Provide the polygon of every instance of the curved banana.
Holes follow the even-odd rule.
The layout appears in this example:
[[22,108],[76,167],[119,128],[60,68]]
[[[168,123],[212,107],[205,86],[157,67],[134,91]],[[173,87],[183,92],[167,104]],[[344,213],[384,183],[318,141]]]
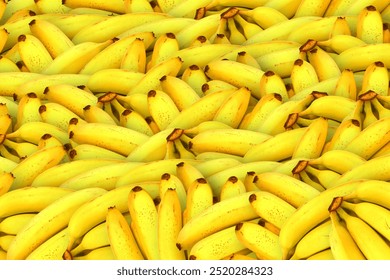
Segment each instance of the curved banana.
[[19,163],[12,171],[14,178],[12,185],[10,189],[13,190],[22,188],[30,185],[33,181],[40,173],[49,168],[59,163],[63,158],[67,154],[63,146],[54,146],[39,150],[28,157]]
[[124,156],[128,156],[137,146],[149,139],[149,136],[146,135],[134,130],[119,126],[100,123],[80,123],[78,122],[70,128],[69,134],[69,138],[79,144],[92,144],[118,153]]
[[[347,20],[346,17],[339,16],[334,23],[333,27],[329,36],[331,38],[338,35],[350,35],[352,34],[351,29]],[[332,2],[334,2],[333,0]]]
[[346,97],[352,100],[356,100],[357,98],[357,85],[352,71],[348,69],[344,69],[341,73],[334,89],[333,95]]
[[144,259],[139,249],[129,225],[126,220],[122,213],[114,206],[108,208],[106,219],[106,226],[108,235],[109,243],[113,252],[114,256],[119,260],[142,260]]
[[48,86],[44,91],[44,95],[49,101],[58,103],[62,105],[70,110],[82,118],[84,114],[83,108],[88,105],[96,105],[99,99],[94,95],[86,91],[75,86],[70,85],[66,84],[58,84],[56,85]]
[[123,1],[124,0],[118,0],[110,1],[108,4],[106,1],[100,0],[93,1],[83,0],[67,0],[62,4],[70,8],[86,7],[105,10],[116,13],[125,13],[125,7]]
[[342,208],[338,208],[337,212],[341,218],[345,221],[347,229],[366,259],[371,260],[386,260],[390,259],[390,248],[387,244],[385,240],[372,228],[364,221],[345,212]]
[[[183,73],[182,74],[181,79],[185,82],[191,87],[192,87],[194,91],[199,95],[197,96],[203,96],[202,86],[208,81],[208,79],[204,72],[202,68],[195,64],[193,64],[184,69]],[[161,87],[164,87],[163,83]]]
[[125,109],[121,114],[119,120],[119,124],[124,127],[134,130],[152,137],[153,133],[154,134],[146,120],[142,117],[142,115],[135,111],[129,109]]
[[7,252],[7,259],[23,259],[29,255],[36,248],[54,234],[66,227],[72,214],[83,204],[96,198],[107,192],[103,189],[99,188],[94,189],[88,189],[71,193],[57,200],[38,213],[18,234],[13,241]]
[[276,195],[266,191],[259,191],[249,196],[249,201],[257,214],[262,218],[276,226],[278,229],[282,228],[287,219],[296,211],[296,208],[287,202]]
[[[189,249],[200,240],[214,233],[246,220],[257,218],[257,215],[250,204],[248,198],[253,192],[247,192],[242,194],[216,203],[209,207],[187,222],[180,231],[177,238],[177,245],[180,250]],[[230,213],[230,219],[223,219],[226,213]]]
[[317,74],[316,70],[312,64],[306,61],[301,59],[297,59],[296,61],[295,59],[290,75],[291,81],[294,91],[296,94],[305,89],[318,83],[319,82],[319,78]]
[[178,234],[182,227],[182,210],[181,206],[180,199],[177,193],[177,189],[172,189],[168,188],[162,197],[159,205],[158,214],[158,247],[160,258],[163,260],[184,260],[185,256],[184,251],[180,251],[176,246],[176,239]]
[[179,178],[183,185],[186,191],[187,191],[194,181],[199,178],[204,178],[203,175],[195,166],[188,162],[182,161],[183,162],[179,162],[176,166],[176,174],[177,178]]
[[250,38],[263,30],[260,26],[255,23],[250,22],[240,15],[240,13],[239,13],[234,16],[234,18],[235,22],[238,26],[247,40],[250,39]]
[[[74,46],[73,42],[69,38],[63,31],[54,24],[46,20],[36,18],[29,23],[30,29],[32,34],[42,42],[46,49],[53,59],[60,55],[62,53],[66,51],[70,48]],[[37,2],[42,3],[42,0]]]
[[255,223],[245,222],[241,222],[236,225],[235,230],[237,238],[249,249],[255,253],[258,259],[269,260],[282,260],[282,252],[281,248],[279,244],[279,239],[278,235],[263,227]]
[[28,255],[25,259],[28,260],[63,260],[63,253],[65,250],[68,243],[68,230],[69,229],[65,228],[52,236],[40,245]]
[[[2,195],[8,192],[10,189],[15,179],[14,175],[10,172],[2,172],[0,175],[0,195]],[[1,223],[0,226],[1,228]]]
[[362,84],[361,89],[358,95],[366,93],[369,91],[373,91],[378,94],[386,96],[388,92],[389,78],[388,71],[384,63],[380,61],[376,61],[368,66],[364,72]]
[[331,224],[330,220],[326,220],[326,221],[319,225],[315,227],[303,236],[301,240],[299,241],[294,249],[294,253],[290,259],[293,260],[305,259],[317,253],[330,248],[329,237],[329,233],[331,229]]
[[333,255],[336,260],[365,260],[366,258],[360,250],[358,246],[355,242],[348,230],[345,224],[340,219],[336,211],[330,212],[331,228],[329,235],[329,241],[331,250]]
[[360,39],[368,44],[379,44],[383,43],[383,21],[380,13],[375,6],[371,5],[366,7],[359,13],[357,22],[356,31],[356,37]]
[[208,5],[213,1],[211,0],[200,0],[195,2],[188,0],[183,0],[168,11],[168,14],[174,17],[187,17],[194,18],[196,10],[199,8],[204,7]]
[[288,94],[286,88],[286,86],[280,76],[275,73],[272,71],[268,71],[264,73],[265,74],[261,77],[260,84],[260,95],[262,98],[267,95],[276,93],[281,95],[283,101],[287,101],[288,99]]
[[39,112],[39,108],[42,104],[41,100],[35,93],[31,92],[21,98],[18,102],[18,109],[16,117],[16,122],[13,127],[14,130],[16,130],[21,126],[26,123],[31,122],[37,122],[41,121],[41,118]]
[[150,42],[146,42],[142,39],[137,37],[134,41],[133,40],[127,48],[124,55],[122,57],[119,68],[142,73],[145,73],[146,69],[147,62],[146,61],[146,50],[149,45],[147,44]]
[[272,26],[281,22],[286,21],[289,19],[282,13],[276,9],[268,6],[259,6],[249,10],[241,10],[240,9],[239,14],[250,18],[258,25],[263,29],[267,29]]
[[332,57],[325,51],[319,47],[316,47],[307,52],[308,60],[313,67],[314,67],[316,74],[317,72],[318,79],[319,81],[323,81],[329,79],[340,76],[341,72],[338,66]]
[[117,124],[117,120],[115,119],[103,109],[96,105],[88,105],[83,108],[84,114],[84,119],[86,122],[93,123],[103,123],[112,125],[116,125]]
[[189,147],[190,150],[197,154],[205,152],[221,152],[230,154],[235,155],[244,156],[249,149],[255,145],[260,143],[270,138],[271,136],[267,134],[243,129],[210,129],[212,130],[207,130],[200,133],[190,140]]
[[365,42],[355,36],[343,34],[336,34],[338,35],[334,35],[328,39],[318,41],[317,44],[319,46],[324,50],[334,52],[338,54],[342,53],[342,52],[354,47],[364,46],[367,45]]
[[[115,260],[115,257],[113,252],[111,246],[105,246],[92,250],[89,252],[83,255],[79,255],[74,257],[73,260]],[[67,253],[63,254],[66,255],[67,255]]]
[[206,65],[205,69],[205,73],[208,77],[212,79],[216,79],[228,82],[233,85],[240,88],[243,87],[247,87],[251,92],[254,97],[260,98],[259,87],[259,82],[264,72],[257,68],[234,61],[226,60],[217,60],[211,62]]
[[160,130],[164,130],[172,121],[174,119],[180,114],[180,112],[176,105],[169,95],[163,91],[159,90],[150,90],[147,95],[147,100],[149,112],[152,117],[155,121],[157,125]]

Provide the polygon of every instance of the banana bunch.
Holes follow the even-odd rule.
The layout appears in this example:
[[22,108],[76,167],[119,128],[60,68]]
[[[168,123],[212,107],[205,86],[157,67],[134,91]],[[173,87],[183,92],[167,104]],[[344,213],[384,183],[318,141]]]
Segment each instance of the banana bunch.
[[316,259],[390,259],[388,222],[390,167],[390,16],[389,1],[303,0],[170,0],[115,0],[17,1],[0,1],[0,246],[0,259],[101,259],[224,260],[247,259],[281,260]]

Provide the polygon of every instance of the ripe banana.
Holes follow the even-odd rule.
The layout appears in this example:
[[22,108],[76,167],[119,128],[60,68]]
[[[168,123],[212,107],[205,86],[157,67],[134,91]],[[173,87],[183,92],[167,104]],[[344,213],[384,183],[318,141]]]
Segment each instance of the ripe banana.
[[382,18],[380,13],[375,6],[371,5],[366,7],[359,13],[357,21],[356,32],[356,37],[360,39],[368,44],[379,44],[383,43],[383,23]]
[[70,8],[85,7],[92,8],[105,10],[116,13],[125,13],[125,9],[124,5],[123,0],[117,0],[111,1],[108,3],[105,1],[99,0],[95,1],[79,0],[67,0],[62,4]]

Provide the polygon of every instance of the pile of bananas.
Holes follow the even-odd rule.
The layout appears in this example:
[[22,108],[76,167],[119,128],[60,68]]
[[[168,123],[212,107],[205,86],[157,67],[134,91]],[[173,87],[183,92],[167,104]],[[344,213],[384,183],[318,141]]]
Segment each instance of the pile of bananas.
[[155,0],[1,0],[0,8],[0,259],[95,259],[186,259],[263,260],[314,259],[390,259],[390,101],[389,80],[390,58],[390,0]]

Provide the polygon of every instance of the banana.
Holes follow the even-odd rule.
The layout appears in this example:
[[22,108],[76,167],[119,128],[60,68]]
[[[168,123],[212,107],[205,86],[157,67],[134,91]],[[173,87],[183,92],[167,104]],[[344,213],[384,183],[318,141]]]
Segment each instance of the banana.
[[259,6],[249,10],[241,10],[240,9],[239,14],[249,18],[253,21],[263,29],[267,29],[272,26],[281,22],[287,21],[288,19],[284,14],[274,8],[265,6]]
[[249,89],[245,87],[238,89],[225,101],[221,105],[221,106],[214,116],[213,120],[221,122],[226,124],[233,128],[237,128],[239,125],[247,110],[251,97],[251,93]]
[[287,219],[296,211],[296,208],[284,200],[273,194],[269,192],[263,191],[259,191],[249,196],[249,201],[257,214],[262,218],[268,222],[274,225],[278,228],[282,228]]
[[188,162],[182,161],[183,162],[179,162],[176,166],[176,174],[177,178],[179,178],[183,185],[186,191],[187,191],[195,180],[200,178],[204,178],[203,174],[198,170],[195,166]]
[[146,61],[146,50],[147,46],[146,46],[148,42],[144,42],[144,40],[140,38],[137,37],[134,41],[133,40],[127,48],[124,55],[122,57],[119,68],[127,70],[136,72],[145,73],[146,69],[147,62]]
[[347,97],[348,99],[355,100],[357,99],[357,87],[355,79],[352,71],[348,69],[344,69],[341,73],[337,83],[334,90],[333,95]]
[[112,125],[116,125],[117,124],[116,119],[115,119],[103,109],[97,106],[98,105],[90,106],[92,105],[88,105],[83,108],[84,114],[84,119],[86,122],[93,123],[103,123]]
[[30,185],[33,181],[40,173],[49,168],[56,165],[62,160],[66,153],[66,152],[62,146],[57,146],[53,147],[49,147],[41,150],[39,150],[20,162],[12,171],[14,178],[12,185],[10,189],[13,190],[22,188]]
[[17,113],[16,118],[16,122],[13,127],[14,130],[16,130],[21,126],[26,123],[31,122],[37,122],[41,121],[41,117],[39,113],[39,108],[42,104],[41,99],[39,99],[37,95],[35,93],[31,92],[21,98],[18,103],[19,104]]
[[196,1],[196,3],[192,1],[186,0],[184,0],[179,3],[170,9],[168,12],[169,15],[175,17],[187,17],[194,18],[196,10],[199,8],[205,7],[210,4],[213,0],[204,0]]
[[344,15],[348,8],[352,5],[354,1],[350,0],[338,0],[334,1],[331,1],[325,13],[325,16],[340,16]]
[[147,63],[146,67],[146,71],[148,71],[153,67],[158,64],[161,63],[172,56],[174,54],[180,49],[178,40],[177,39],[174,33],[166,33],[161,35],[156,39],[150,59]]
[[187,191],[187,195],[186,206],[183,210],[183,224],[185,224],[205,210],[210,207],[213,203],[213,191],[209,183],[204,178],[200,177],[195,180],[189,187]]
[[[347,68],[353,71],[363,71],[371,64],[377,61],[380,61],[384,63],[384,65],[390,65],[390,55],[388,55],[390,46],[389,44],[368,44],[366,45],[353,47],[348,49],[344,51],[334,58],[340,69],[343,70]],[[358,56],[364,58],[360,60],[353,59]]]
[[86,64],[95,56],[101,51],[110,45],[114,43],[115,39],[110,39],[102,43],[88,42],[81,43],[73,46],[58,56],[44,69],[42,71],[43,74],[49,74],[47,75],[66,73],[75,74],[79,73]]
[[[252,171],[258,173],[269,172],[281,164],[279,162],[271,161],[259,161],[244,163],[242,163],[234,159],[230,159],[233,161],[230,164],[224,167],[223,165],[219,168],[220,170],[212,172],[204,173],[203,168],[209,166],[205,164],[199,164],[197,168],[202,172],[209,183],[212,186],[214,195],[219,195],[222,187],[229,177],[234,176],[240,180],[244,179],[248,172]],[[226,158],[219,161],[226,163],[225,164],[229,163]],[[210,161],[210,166],[214,161]]]
[[348,22],[345,17],[339,16],[334,23],[334,24],[329,36],[331,38],[338,35],[351,35],[351,29],[349,26]]
[[263,227],[257,224],[248,222],[241,222],[236,225],[235,230],[237,238],[249,249],[255,253],[258,259],[267,260],[282,260],[282,252],[281,248],[279,244],[279,240],[278,235]]
[[311,256],[305,259],[308,260],[334,260],[334,257],[330,248],[329,248],[317,253],[316,253]]
[[82,118],[84,114],[83,108],[88,105],[96,105],[99,99],[94,95],[86,91],[75,86],[70,85],[66,84],[58,84],[56,85],[48,86],[44,91],[44,95],[49,101],[58,103],[62,105],[77,115]]
[[7,259],[23,259],[29,255],[36,248],[50,237],[59,231],[65,228],[70,218],[75,211],[77,209],[83,204],[107,192],[103,189],[97,188],[95,189],[90,189],[71,193],[57,200],[36,215],[18,234],[13,241],[7,253]]
[[[64,32],[54,24],[46,20],[41,20],[43,19],[36,18],[29,23],[30,28],[32,35],[33,35],[40,40],[53,59],[73,46],[75,45]],[[37,2],[42,3],[42,0]]]
[[356,36],[360,39],[368,44],[379,44],[383,43],[383,23],[382,18],[380,13],[375,6],[371,5],[366,7],[359,13],[357,22],[356,31]]
[[20,69],[19,69],[17,64],[16,64],[11,60],[3,56],[0,56],[0,72],[20,72]]
[[0,205],[2,205],[0,215],[2,218],[10,216],[17,214],[26,213],[30,213],[39,212],[58,199],[69,193],[73,192],[73,190],[55,188],[51,187],[41,186],[39,187],[31,187],[23,188],[6,193],[1,196],[0,201]]
[[378,94],[386,96],[388,91],[389,77],[388,71],[384,64],[380,61],[376,61],[368,66],[364,72],[362,86],[360,91],[358,95],[364,94],[369,91],[373,91]]
[[92,250],[84,255],[79,255],[73,258],[73,260],[115,260],[115,257],[112,250],[111,246],[105,246]]
[[374,181],[360,180],[353,180],[341,185],[335,186],[332,188],[325,190],[302,206],[293,214],[289,218],[281,229],[279,236],[279,239],[283,254],[283,259],[288,259],[293,253],[293,249],[302,237],[308,232],[324,221],[329,218],[329,214],[328,209],[332,202],[334,197],[347,195],[352,192],[361,185],[368,185],[371,187],[376,184]]
[[228,90],[223,90],[209,94],[198,101],[194,103],[189,107],[180,111],[179,115],[171,121],[169,125],[165,128],[176,128],[187,129],[196,126],[201,123],[205,121],[209,121],[213,119],[220,106],[219,105],[230,97],[235,90],[233,89],[226,89]]
[[64,106],[60,104],[53,102],[49,102],[40,106],[38,111],[43,122],[55,126],[64,131],[67,131],[70,119],[76,118],[81,122],[86,122],[73,112]]
[[64,182],[71,178],[75,177],[80,174],[88,170],[92,170],[99,167],[105,166],[109,166],[114,163],[118,162],[117,160],[109,159],[80,159],[75,161],[71,161],[66,163],[59,164],[48,169],[38,175],[30,185],[34,187],[43,186],[49,186],[58,187]]
[[28,156],[37,151],[39,147],[37,145],[27,142],[18,142],[12,141],[8,139],[5,139],[2,144],[8,149],[9,149],[13,152],[15,152],[18,157],[23,158]]
[[[221,80],[215,79],[211,79],[202,85],[202,95],[206,95],[219,91],[231,89],[238,89],[237,87],[233,85],[228,82]],[[255,98],[251,96],[251,100],[253,98]]]
[[[365,128],[354,138],[349,143],[345,148],[348,151],[353,152],[362,157],[368,159],[373,155],[390,140],[388,135],[389,133],[389,127],[388,123],[390,119],[388,117],[383,119],[377,120],[375,121]],[[370,135],[370,137],[367,136]]]
[[90,230],[99,224],[105,221],[107,213],[109,207],[115,206],[120,212],[124,213],[129,211],[128,206],[128,195],[133,186],[126,186],[121,188],[117,188],[109,191],[105,191],[105,193],[97,198],[86,203],[81,206],[75,211],[70,219],[68,224],[69,232],[69,242],[67,247],[67,251],[71,251],[80,238],[86,234]]
[[52,57],[40,40],[36,37],[32,35],[28,34],[23,34],[18,37],[18,46],[20,55],[22,60],[30,72],[37,73],[42,73],[53,61]]
[[157,125],[160,130],[164,130],[180,113],[179,109],[176,106],[174,102],[170,97],[170,96],[163,91],[159,90],[150,90],[147,95],[148,108],[151,116],[155,121]]
[[338,128],[335,131],[333,135],[332,139],[325,144],[324,151],[339,150],[344,150],[347,145],[355,138],[361,133],[361,126],[360,122],[356,119],[347,119],[343,121],[342,121]]
[[[191,87],[192,87],[194,91],[199,95],[197,96],[203,96],[202,86],[208,81],[208,79],[204,72],[202,68],[195,64],[189,66],[185,69],[184,70],[182,74],[181,79],[185,82]],[[161,87],[164,87],[163,83]]]
[[251,147],[268,139],[272,137],[267,134],[252,131],[243,129],[215,129],[205,131],[198,134],[192,139],[190,141],[189,145],[189,149],[195,153],[195,154],[199,154],[205,152],[219,152],[226,153],[234,155],[244,156],[245,154]]
[[141,143],[132,151],[131,151],[127,157],[127,160],[137,162],[149,162],[157,160],[162,160],[166,153],[166,146],[169,136],[177,133],[180,135],[183,131],[179,129],[165,129],[151,136],[148,140]]
[[125,1],[121,0],[117,0],[111,1],[108,4],[106,1],[98,0],[94,1],[84,0],[67,0],[62,4],[70,8],[86,7],[91,8],[100,9],[116,13],[121,13],[119,14],[125,13],[125,7],[123,2]]
[[114,92],[120,94],[127,94],[146,74],[123,69],[103,69],[92,74],[88,80],[86,84],[89,89],[94,92]]
[[146,12],[153,12],[153,9],[149,1],[145,0],[125,0],[124,2],[126,14],[127,13]]
[[186,82],[182,79],[172,76],[163,76],[160,80],[161,87],[164,92],[170,97],[175,104],[178,110],[181,111],[184,109],[190,107],[194,103],[200,99],[198,93]]
[[[159,196],[161,199],[164,195],[166,191],[170,189],[175,190],[176,194],[178,197],[180,205],[180,207],[183,211],[186,207],[187,195],[186,191],[188,191],[179,177],[173,174],[165,173],[160,176],[162,177],[161,178],[159,184]],[[163,205],[161,203],[157,206],[158,210],[159,212],[159,208]],[[202,177],[197,177],[200,178]]]
[[205,74],[211,79],[216,79],[228,82],[233,85],[240,88],[242,87],[246,87],[250,90],[252,95],[257,98],[261,98],[259,91],[259,82],[264,73],[263,71],[257,68],[234,61],[226,60],[218,60],[210,62],[206,65],[205,70]]
[[171,75],[176,76],[178,73],[182,65],[182,60],[178,57],[173,57],[163,61],[153,66],[145,75],[128,93],[128,95],[139,93],[147,94],[150,90],[154,90],[159,89],[160,81],[161,78],[166,75]]
[[82,68],[79,73],[82,74],[92,74],[101,70],[106,69],[116,69],[120,68],[123,59],[126,52],[128,51],[129,45],[133,43],[138,38],[143,40],[142,45],[149,45],[154,41],[154,36],[152,32],[143,32],[119,39],[115,39],[114,43],[108,46],[102,50],[90,59]]
[[[346,150],[330,150],[321,154],[321,156],[317,158],[309,160],[309,166],[321,167],[325,167],[326,169],[334,171],[340,174],[343,174],[356,167],[367,162],[364,158]],[[340,158],[345,159],[341,163]]]
[[125,160],[126,157],[116,152],[114,152],[108,149],[104,148],[91,144],[76,144],[78,145],[73,148],[72,148],[68,151],[68,155],[69,157],[72,161],[76,161],[90,159],[100,159],[107,160],[105,159],[119,161]]
[[63,253],[68,243],[68,230],[69,229],[65,228],[52,236],[40,245],[28,255],[25,259],[28,260],[63,260]]
[[147,192],[140,187],[135,187],[129,192],[128,199],[128,206],[132,223],[130,225],[140,249],[146,259],[160,259],[160,255],[158,247],[158,214],[153,200]]
[[243,52],[239,52],[237,55],[236,61],[240,63],[242,63],[256,68],[260,68],[260,67],[256,59],[250,54],[248,52],[242,51]]
[[364,221],[368,224],[385,238],[388,240],[390,235],[389,234],[389,230],[387,225],[387,221],[389,217],[388,213],[388,209],[380,205],[363,201],[362,202],[354,203],[348,202],[343,200],[341,207],[345,209],[349,210],[356,214],[360,219]]
[[70,128],[69,134],[69,138],[79,144],[92,144],[118,153],[124,156],[128,156],[133,149],[150,138],[149,136],[133,130],[119,126],[99,123],[80,123],[76,122],[74,126]]
[[[110,243],[107,230],[107,226],[106,221],[105,221],[94,227],[86,233],[85,234],[82,238],[79,244],[70,252],[73,257],[74,257],[84,253],[83,252],[92,250],[105,246],[109,246]],[[65,248],[62,252],[62,253],[66,250],[66,246]],[[65,245],[68,245],[69,241],[68,239],[68,243]]]
[[11,244],[15,238],[15,235],[4,235],[0,237],[0,248],[5,251],[9,251],[8,250]]
[[323,81],[329,79],[340,76],[341,72],[338,66],[332,57],[325,51],[319,47],[317,47],[307,52],[308,59],[310,63],[314,68],[316,73],[317,73],[318,79],[319,81]]
[[229,41],[233,44],[239,45],[243,44],[246,40],[245,35],[240,31],[238,29],[235,22],[234,18],[227,18],[226,23],[227,30],[229,31]]
[[284,83],[280,76],[275,73],[272,71],[268,71],[264,73],[265,74],[261,77],[260,84],[260,95],[262,98],[267,95],[276,93],[281,95],[283,101],[287,101],[288,99],[288,95],[285,84]]
[[196,126],[184,130],[184,134],[192,138],[202,132],[213,129],[232,129],[232,127],[221,122],[212,120],[210,121],[206,121],[201,123]]
[[121,212],[114,206],[108,208],[106,219],[106,226],[110,245],[114,255],[118,260],[142,260],[144,259],[136,242],[133,234],[125,218]]
[[219,14],[215,14],[213,15],[207,16],[194,22],[194,23],[186,27],[179,31],[176,35],[176,39],[178,44],[178,48],[181,49],[188,47],[195,41],[197,37],[201,36],[205,36],[206,38],[210,38],[217,28],[219,24],[221,15]]
[[294,17],[313,16],[313,15],[318,16],[324,16],[326,10],[328,6],[332,1],[329,0],[325,1],[313,1],[303,0],[299,5],[295,13]]
[[338,54],[342,53],[342,52],[354,47],[358,47],[367,45],[365,42],[355,36],[342,34],[338,34],[333,36],[326,40],[318,41],[317,44],[326,51],[330,51],[334,52]]
[[[385,260],[390,258],[390,248],[382,237],[372,228],[368,224],[362,220],[347,213],[342,208],[338,208],[337,212],[344,221],[349,232],[366,259],[371,260]],[[377,249],[380,248],[380,250]]]
[[289,203],[296,208],[301,206],[313,198],[319,195],[319,191],[307,184],[298,180],[293,177],[281,173],[273,172],[265,172],[257,175],[254,181],[259,189],[263,191],[267,191],[272,193],[277,196]]
[[176,239],[178,234],[182,227],[182,210],[181,206],[180,199],[177,193],[178,189],[172,189],[168,188],[162,197],[159,205],[158,214],[158,247],[160,258],[163,260],[184,260],[185,258],[184,251],[180,251],[176,246]]
[[115,188],[115,185],[118,178],[134,168],[143,164],[144,163],[138,162],[125,162],[121,161],[104,166],[98,167],[82,172],[75,176],[68,179],[61,183],[59,187],[73,189],[77,190],[85,188],[92,188],[97,187],[102,188],[107,190],[111,190]]
[[237,6],[250,9],[256,8],[256,7],[264,5],[267,1],[265,0],[258,0],[247,2],[249,1],[241,0],[213,0],[205,6],[207,9],[211,9],[219,6],[226,7],[233,7]]
[[135,111],[128,109],[126,109],[121,113],[119,121],[121,126],[134,130],[152,137],[153,133],[154,134],[153,132],[146,121],[142,116],[142,115]]
[[290,260],[294,260],[305,259],[310,257],[317,253],[330,248],[329,235],[332,226],[330,220],[328,220],[317,226],[311,230],[299,241],[294,250],[294,254],[291,256]]
[[329,235],[329,241],[331,250],[333,255],[336,260],[364,260],[366,259],[355,242],[348,230],[346,226],[340,219],[338,215],[334,210],[330,214],[331,224],[332,226]]
[[[201,213],[200,213],[195,217],[187,222],[180,231],[177,238],[177,247],[181,250],[189,249],[200,240],[214,233],[246,220],[257,218],[257,216],[249,202],[248,197],[254,192],[247,192],[240,195],[218,202],[209,207]],[[221,218],[229,212],[231,219],[223,219]]]
[[251,147],[245,154],[243,158],[244,162],[263,161],[280,161],[291,157],[293,153],[295,148],[299,143],[307,128],[298,128],[296,129],[292,129],[278,134],[262,142]]
[[218,199],[223,200],[224,200],[228,198],[233,197],[242,193],[246,192],[246,189],[243,181],[234,176],[230,176],[221,188],[220,198]]
[[[2,195],[8,192],[10,189],[12,185],[15,178],[13,174],[10,172],[2,172],[0,175],[0,195]],[[1,228],[1,223],[0,226]]]
[[42,14],[51,13],[66,13],[70,11],[71,9],[63,4],[62,1],[56,0],[57,1],[40,0],[36,0],[38,1],[34,1],[38,9]]
[[295,59],[293,66],[291,70],[291,81],[294,91],[296,94],[305,89],[318,83],[319,82],[319,78],[317,74],[316,70],[312,64],[308,62],[301,59],[297,59],[296,61]]
[[180,0],[157,0],[157,3],[160,8],[164,14],[165,13],[166,13],[173,8],[182,2],[184,1]]
[[198,241],[191,249],[189,253],[189,260],[220,260],[235,253],[247,249],[238,239],[235,232],[235,226],[231,226],[226,228],[212,234]]
[[238,28],[240,29],[247,40],[251,38],[253,36],[262,31],[263,31],[263,28],[256,24],[248,21],[238,13],[233,17],[237,25],[238,23]]
[[277,93],[271,93],[273,94],[268,94],[262,97],[254,106],[250,112],[246,113],[241,122],[238,128],[250,130],[257,131],[258,129],[266,120],[271,113],[273,111],[283,103],[283,99],[281,95]]

